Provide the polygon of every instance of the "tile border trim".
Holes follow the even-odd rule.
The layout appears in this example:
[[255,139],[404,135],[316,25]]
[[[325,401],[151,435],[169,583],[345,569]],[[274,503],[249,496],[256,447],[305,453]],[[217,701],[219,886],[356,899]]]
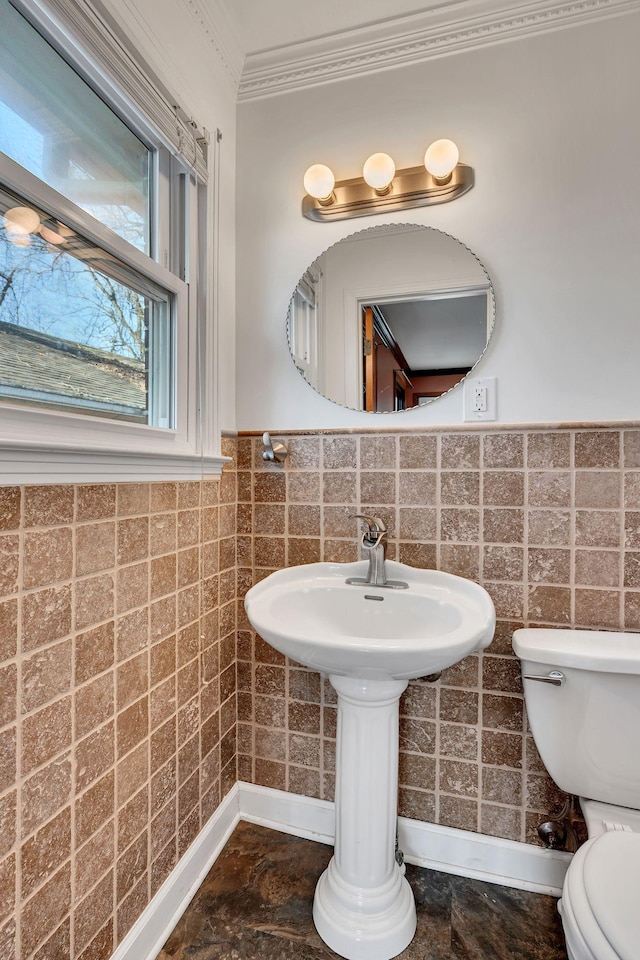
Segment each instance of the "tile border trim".
[[[335,824],[334,803],[238,781],[169,876],[112,956],[113,960],[153,960],[195,895],[204,878],[215,862],[239,820],[262,825],[285,833],[328,844],[333,844]],[[559,897],[571,854],[404,818],[399,818],[399,839],[407,862],[440,871],[538,893]]]
[[[300,437],[312,437],[330,435],[383,435],[387,434],[408,435],[416,434],[435,435],[445,433],[537,433],[541,432],[556,433],[571,431],[592,431],[635,430],[640,429],[640,420],[627,420],[623,421],[604,421],[512,422],[468,422],[452,424],[386,424],[308,428],[270,428],[271,436]],[[234,432],[225,432],[222,436],[238,439],[250,439],[263,436],[263,430],[248,430]],[[388,415],[380,413],[381,418]]]

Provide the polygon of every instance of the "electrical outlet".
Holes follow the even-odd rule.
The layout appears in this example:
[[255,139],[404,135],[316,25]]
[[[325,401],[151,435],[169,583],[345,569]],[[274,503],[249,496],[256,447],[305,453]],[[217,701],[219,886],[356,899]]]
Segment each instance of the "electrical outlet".
[[469,378],[464,381],[463,401],[464,405],[464,421],[491,421],[496,420],[496,378]]
[[487,413],[487,387],[484,385],[475,385],[473,392],[473,413]]

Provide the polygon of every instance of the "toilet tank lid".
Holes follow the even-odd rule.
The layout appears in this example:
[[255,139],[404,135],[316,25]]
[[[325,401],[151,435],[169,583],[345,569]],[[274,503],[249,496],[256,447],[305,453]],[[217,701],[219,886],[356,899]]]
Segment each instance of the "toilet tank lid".
[[578,669],[631,674],[640,674],[640,634],[616,632],[546,628],[522,628],[514,631],[512,643],[515,653],[520,659],[560,668],[564,666]]

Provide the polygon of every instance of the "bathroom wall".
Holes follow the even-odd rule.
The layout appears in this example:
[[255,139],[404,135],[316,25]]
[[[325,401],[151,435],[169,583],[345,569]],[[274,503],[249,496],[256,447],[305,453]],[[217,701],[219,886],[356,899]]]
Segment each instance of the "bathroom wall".
[[[636,54],[640,33],[640,14],[636,13],[483,47],[413,65],[238,104],[237,228],[239,250],[237,296],[238,347],[237,402],[239,430],[370,427],[367,415],[345,411],[317,396],[296,372],[287,352],[285,321],[289,299],[299,277],[318,254],[344,236],[377,223],[412,222],[435,226],[466,243],[485,265],[496,287],[497,329],[476,374],[497,377],[499,420],[504,423],[602,422],[637,417],[637,359],[640,349],[635,272],[640,196],[630,188],[640,147],[640,129],[633,121],[640,68]],[[449,135],[460,145],[461,159],[475,168],[476,185],[457,201],[397,215],[373,216],[334,223],[307,222],[300,213],[303,173],[310,162],[328,162],[339,179],[360,175],[363,159],[378,149],[390,152],[399,168],[419,164],[430,141]],[[458,424],[462,419],[462,388],[435,403],[403,415],[397,427]]]
[[[358,554],[355,524],[347,515],[362,510],[383,516],[391,530],[390,553],[409,563],[461,573],[485,584],[497,605],[498,631],[489,651],[445,672],[440,683],[411,683],[402,706],[401,813],[500,837],[537,842],[535,828],[562,799],[541,764],[527,730],[518,665],[511,652],[510,635],[518,624],[640,630],[638,559],[638,441],[637,358],[640,354],[634,266],[640,197],[626,188],[640,144],[640,130],[633,123],[640,16],[636,13],[546,33],[504,43],[238,104],[237,420],[239,429],[238,592],[279,566],[322,559],[351,560]],[[465,242],[486,266],[496,290],[496,327],[476,375],[496,377],[498,422],[479,429],[462,423],[462,387],[413,412],[378,417],[347,410],[322,398],[298,376],[289,356],[284,325],[289,299],[299,277],[319,253],[350,233],[392,220],[433,226]],[[335,702],[326,681],[283,660],[252,633],[240,607],[238,647],[239,777],[313,796],[332,797],[334,770]],[[329,163],[338,179],[359,176],[364,158],[378,150],[390,152],[399,168],[418,164],[432,139],[451,136],[476,174],[475,188],[455,202],[400,214],[317,224],[301,217],[302,173],[311,162]],[[265,429],[290,440],[293,454],[283,467],[263,465],[256,435]]]
[[[400,166],[414,165],[431,138],[452,135],[478,174],[475,190],[455,203],[410,216],[458,236],[480,256],[494,279],[498,301],[497,333],[479,373],[498,376],[501,421],[604,420],[635,417],[635,291],[631,291],[631,242],[640,212],[635,194],[624,194],[638,146],[633,101],[637,15],[622,18],[239,106],[238,422],[244,430],[308,428],[314,435],[290,437],[292,456],[284,468],[263,466],[255,439],[240,439],[235,463],[220,479],[189,483],[70,485],[0,489],[0,958],[106,960],[235,780],[237,725],[239,777],[315,796],[332,796],[335,703],[319,676],[285,663],[250,631],[236,599],[236,562],[240,598],[252,580],[285,563],[355,557],[354,507],[374,509],[392,526],[391,552],[412,563],[434,565],[483,580],[496,600],[501,625],[490,652],[449,671],[438,685],[412,684],[403,702],[402,811],[409,815],[507,837],[531,838],[533,826],[557,799],[527,737],[509,631],[516,622],[640,628],[639,580],[640,441],[634,429],[410,431],[415,426],[459,423],[460,391],[373,434],[368,419],[323,401],[296,375],[288,355],[283,320],[297,278],[324,247],[379,218],[331,226],[308,223],[299,215],[301,173],[314,159],[332,163],[339,176],[353,176],[367,153],[387,148]],[[220,257],[209,307],[210,336],[217,316],[219,423],[235,429],[235,108],[232,77],[219,75],[215,39],[187,1],[110,0],[109,7],[134,45],[201,124],[224,133],[216,167]],[[612,149],[616,168],[602,193],[594,193]]]
[[0,496],[0,958],[107,960],[236,779],[235,631],[235,475],[227,472],[223,477],[199,482],[1,487]]
[[[470,429],[363,431],[283,435],[291,450],[283,466],[263,464],[261,439],[242,436],[238,442],[238,593],[276,569],[291,564],[358,559],[357,521],[348,516],[361,511],[382,517],[390,529],[388,555],[410,564],[450,571],[483,583],[495,602],[498,624],[495,639],[482,656],[471,656],[445,672],[437,683],[411,682],[401,704],[400,812],[407,816],[508,839],[538,842],[536,828],[564,799],[542,767],[527,727],[517,658],[512,654],[511,635],[517,625],[640,630],[640,429]],[[336,708],[332,689],[319,675],[287,661],[252,632],[240,604],[238,643],[238,772],[241,779],[324,799],[333,798]]]

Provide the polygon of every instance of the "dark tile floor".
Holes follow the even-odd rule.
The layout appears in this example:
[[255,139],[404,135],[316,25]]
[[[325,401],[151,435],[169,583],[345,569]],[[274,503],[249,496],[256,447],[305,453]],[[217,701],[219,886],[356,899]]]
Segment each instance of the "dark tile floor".
[[[330,960],[337,956],[320,939],[312,922],[312,901],[316,882],[332,855],[332,848],[241,821],[160,954],[157,960]],[[405,960],[567,960],[555,899],[407,865],[407,876],[417,899],[418,927],[413,943],[399,956]]]

